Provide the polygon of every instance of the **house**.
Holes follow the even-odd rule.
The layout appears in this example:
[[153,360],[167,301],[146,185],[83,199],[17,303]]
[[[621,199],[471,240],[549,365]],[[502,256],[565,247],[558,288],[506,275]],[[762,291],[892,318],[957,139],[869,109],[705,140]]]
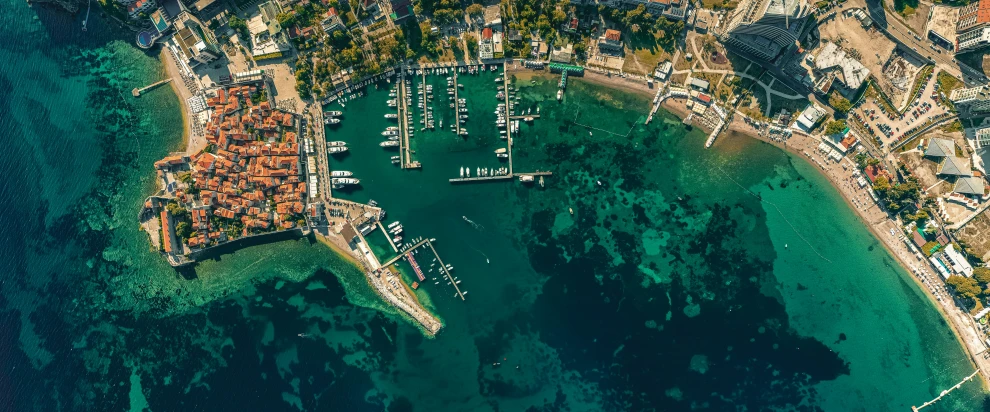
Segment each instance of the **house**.
[[960,112],[968,111],[974,114],[979,113],[990,113],[990,85],[983,85],[972,87],[953,90],[950,95],[950,99]]
[[672,64],[670,61],[666,61],[661,64],[657,68],[654,73],[654,77],[662,81],[666,81],[670,75],[672,71]]
[[562,63],[570,63],[573,55],[573,47],[571,43],[565,46],[560,48],[556,48],[551,52],[551,56],[550,60],[553,62]]
[[691,77],[688,81],[688,85],[696,90],[704,92],[709,90],[711,84],[707,80]]
[[824,117],[826,113],[824,109],[810,104],[798,117],[797,122],[798,127],[803,131],[808,132]]
[[600,52],[622,52],[623,48],[623,44],[621,40],[621,32],[613,29],[607,29],[601,38],[599,38],[598,47]]
[[381,10],[379,3],[375,0],[361,0],[360,4],[362,9],[372,15],[377,15]]
[[127,5],[127,9],[128,15],[132,18],[136,18],[142,13],[147,13],[153,10],[158,6],[155,0],[137,0]]
[[980,0],[959,9],[959,16],[956,23],[957,43],[956,51],[960,52],[976,50],[984,47],[990,44],[990,0]]
[[327,12],[324,18],[320,24],[324,31],[324,32],[331,36],[335,31],[346,31],[346,27],[343,22],[336,9],[337,8],[330,8]]
[[397,24],[412,15],[414,11],[412,1],[410,0],[390,0],[392,12],[389,16],[392,21]]
[[207,64],[219,58],[222,54],[216,39],[212,36],[212,31],[207,28],[197,19],[188,13],[183,13],[180,19],[175,20],[176,33],[173,37],[173,40],[181,54],[185,63],[191,67],[194,67],[200,64]]
[[956,153],[954,141],[940,138],[932,138],[929,142],[924,153],[925,156],[942,158],[947,157],[954,157]]
[[941,162],[937,175],[956,176],[972,176],[972,173],[969,159],[952,155],[947,157]]
[[983,177],[965,176],[962,177],[958,178],[954,186],[953,191],[961,194],[982,197],[985,193],[985,185]]
[[291,50],[291,46],[288,40],[288,36],[278,21],[277,17],[281,12],[280,6],[274,0],[258,4],[259,15],[253,17],[248,20],[248,29],[253,39],[251,54],[255,61],[280,57]]

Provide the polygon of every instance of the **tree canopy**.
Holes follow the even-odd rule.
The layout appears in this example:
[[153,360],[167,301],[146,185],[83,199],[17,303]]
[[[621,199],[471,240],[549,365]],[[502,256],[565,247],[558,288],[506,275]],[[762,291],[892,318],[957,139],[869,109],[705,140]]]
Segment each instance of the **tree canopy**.
[[946,283],[953,287],[957,296],[964,299],[971,299],[975,298],[981,294],[982,290],[974,279],[956,275],[951,275],[946,281]]
[[824,131],[824,134],[829,135],[837,134],[843,132],[847,126],[845,120],[840,119],[834,120],[828,123]]

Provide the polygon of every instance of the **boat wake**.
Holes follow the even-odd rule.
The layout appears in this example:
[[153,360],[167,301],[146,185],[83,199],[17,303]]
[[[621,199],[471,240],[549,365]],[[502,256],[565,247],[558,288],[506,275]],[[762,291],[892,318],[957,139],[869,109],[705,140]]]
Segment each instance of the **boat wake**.
[[465,216],[462,216],[463,219],[473,227],[478,230],[484,230],[484,227],[481,225],[476,223],[470,219]]

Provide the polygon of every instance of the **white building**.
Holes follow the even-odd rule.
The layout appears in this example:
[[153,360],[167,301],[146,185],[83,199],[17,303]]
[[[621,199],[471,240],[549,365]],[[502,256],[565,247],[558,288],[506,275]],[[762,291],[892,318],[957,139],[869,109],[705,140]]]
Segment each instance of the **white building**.
[[966,109],[973,113],[990,112],[990,85],[984,85],[975,87],[954,90],[950,95],[950,99],[957,108],[961,110]]
[[954,249],[954,244],[950,244],[946,247],[944,255],[948,258],[954,271],[967,277],[971,277],[973,273],[973,269],[964,256]]

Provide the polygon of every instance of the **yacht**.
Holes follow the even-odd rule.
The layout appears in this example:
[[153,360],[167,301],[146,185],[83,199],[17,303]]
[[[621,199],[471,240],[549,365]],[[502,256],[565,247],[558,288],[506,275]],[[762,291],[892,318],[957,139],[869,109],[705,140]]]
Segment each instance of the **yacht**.
[[401,223],[398,221],[396,221],[391,223],[387,226],[390,230],[391,229],[399,225]]
[[325,120],[325,124],[331,125],[340,123],[340,119],[336,118],[328,118],[326,119]]
[[403,240],[402,236],[397,236],[393,238],[392,237],[393,242],[397,244],[401,244],[402,240]]
[[396,126],[390,126],[385,129],[388,131],[397,131],[400,129]]
[[383,116],[387,119],[396,119],[398,118],[398,114],[394,113],[388,113]]
[[332,171],[331,173],[331,177],[349,177],[353,176],[353,173],[349,171]]
[[328,111],[324,113],[327,116],[333,117],[337,117],[342,116],[343,113],[340,111]]
[[397,161],[401,160],[401,157],[399,156],[391,156],[391,160],[393,161]]
[[339,154],[348,151],[348,148],[344,146],[338,146],[334,147],[328,147],[327,152],[330,154]]
[[400,140],[400,137],[398,136],[389,136],[386,138],[390,141],[396,141]]
[[388,148],[391,147],[396,147],[400,146],[398,141],[388,140],[389,141],[384,141],[379,144],[382,147]]
[[399,132],[396,130],[386,130],[381,133],[382,136],[398,136]]
[[342,141],[331,141],[326,144],[330,147],[335,147],[346,146],[346,142]]
[[506,153],[498,153],[496,156],[500,159],[506,159],[508,158],[508,154]]
[[355,185],[360,183],[360,179],[350,178],[332,178],[331,180],[332,184],[339,185]]

